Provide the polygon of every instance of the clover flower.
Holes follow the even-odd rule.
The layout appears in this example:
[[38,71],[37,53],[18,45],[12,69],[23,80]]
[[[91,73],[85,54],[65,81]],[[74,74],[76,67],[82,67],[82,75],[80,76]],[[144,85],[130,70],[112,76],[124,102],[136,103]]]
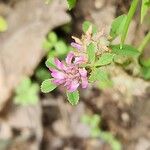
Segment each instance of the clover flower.
[[81,55],[85,57],[88,57],[86,56],[87,52],[87,47],[92,41],[96,46],[96,52],[97,56],[98,56],[106,52],[109,52],[110,51],[109,46],[110,42],[108,37],[105,33],[103,28],[100,32],[98,32],[95,34],[92,33],[92,26],[90,26],[86,33],[83,35],[82,36],[80,40],[79,38],[72,36],[72,37],[74,40],[75,41],[71,43],[71,45],[74,49],[75,47],[75,52],[79,55]]
[[55,62],[57,69],[55,69],[49,68],[51,72],[51,76],[54,78],[53,83],[57,85],[64,85],[66,88],[68,92],[72,92],[76,91],[79,86],[81,85],[82,88],[87,88],[88,84],[87,71],[85,68],[81,68],[80,65],[80,64],[84,63],[84,60],[82,56],[80,57],[75,57],[74,53],[72,52],[71,52],[67,55],[66,59],[66,63],[60,61],[60,60],[56,58],[55,61]]

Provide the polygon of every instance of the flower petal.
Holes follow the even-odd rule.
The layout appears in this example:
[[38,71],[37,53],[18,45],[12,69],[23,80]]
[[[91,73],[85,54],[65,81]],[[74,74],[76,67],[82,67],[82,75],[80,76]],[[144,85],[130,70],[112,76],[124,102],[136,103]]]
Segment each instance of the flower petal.
[[62,62],[57,58],[56,57],[54,61],[57,67],[57,68],[61,70],[62,68]]
[[82,64],[86,62],[84,58],[84,56],[79,56],[81,57],[76,57],[74,63],[77,64]]
[[58,85],[61,84],[62,84],[66,81],[63,79],[54,79],[53,82]]
[[73,42],[72,41],[71,46],[79,50],[83,49],[82,48],[82,46],[80,44]]
[[70,92],[72,92],[76,91],[79,86],[79,83],[75,80],[76,81],[73,81],[70,83],[71,84],[67,86],[67,90]]
[[58,69],[62,70],[66,70],[66,67],[63,62],[62,63],[59,59],[55,58],[55,63]]
[[88,81],[86,77],[81,77],[82,84],[81,82],[81,84],[82,88],[87,88],[88,84]]
[[82,77],[87,77],[87,70],[84,68],[80,69],[79,68],[79,72],[81,76]]
[[62,72],[55,69],[51,69],[52,72],[51,75],[53,77],[56,79],[64,79],[65,78],[65,74]]
[[74,57],[75,56],[73,52],[71,52],[67,55],[66,60],[67,65],[68,64],[71,64]]

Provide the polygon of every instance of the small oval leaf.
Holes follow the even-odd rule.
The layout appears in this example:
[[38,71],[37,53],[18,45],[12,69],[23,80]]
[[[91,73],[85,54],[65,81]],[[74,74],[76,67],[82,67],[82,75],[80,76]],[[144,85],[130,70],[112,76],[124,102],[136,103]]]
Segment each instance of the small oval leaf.
[[51,81],[54,79],[48,79],[44,81],[43,81],[41,86],[41,90],[43,93],[47,93],[53,91],[57,86]]
[[95,61],[95,55],[96,45],[95,47],[94,43],[90,43],[87,48],[88,58],[89,62],[91,63]]
[[114,54],[110,53],[106,53],[102,54],[102,55],[96,63],[95,66],[102,66],[110,64],[113,60],[114,56]]
[[77,105],[77,104],[79,100],[79,93],[76,89],[76,91],[69,93],[71,92],[67,92],[67,97],[69,102],[73,105]]
[[112,38],[113,39],[114,39],[119,35],[121,34],[126,21],[127,16],[126,15],[122,15],[118,17],[114,19],[114,20],[111,25],[110,35]]
[[54,57],[51,57],[47,59],[45,63],[48,68],[56,68],[56,66],[54,62]]
[[138,57],[140,54],[140,52],[135,48],[130,45],[122,45],[122,48],[120,48],[120,45],[111,45],[112,51],[114,53],[118,55],[132,57]]

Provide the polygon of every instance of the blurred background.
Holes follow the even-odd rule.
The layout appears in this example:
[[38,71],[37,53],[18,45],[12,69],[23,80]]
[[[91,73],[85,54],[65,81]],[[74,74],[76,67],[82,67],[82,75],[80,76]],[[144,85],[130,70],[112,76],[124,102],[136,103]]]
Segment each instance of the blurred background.
[[[67,52],[72,49],[69,44],[72,40],[70,36],[74,35],[80,37],[82,33],[82,25],[83,21],[88,20],[97,25],[99,29],[105,28],[108,34],[111,23],[115,17],[127,12],[130,6],[131,0],[78,0],[76,7],[69,12],[66,0],[0,0],[0,150],[92,150],[150,150],[150,81],[139,78],[133,77],[119,67],[111,68],[111,72],[116,74],[112,76],[112,81],[108,83],[110,87],[103,83],[101,87],[94,87],[90,86],[88,89],[80,91],[81,98],[78,106],[71,106],[68,102],[63,88],[59,88],[48,94],[44,94],[40,92],[40,85],[43,80],[51,77],[45,63],[46,59],[52,56],[56,56],[63,60]],[[148,32],[150,25],[150,19],[147,15],[144,22],[141,26],[139,22],[140,10],[140,5],[129,29],[129,35],[126,42],[138,46],[146,33]],[[142,58],[150,58],[150,44],[146,47]]]

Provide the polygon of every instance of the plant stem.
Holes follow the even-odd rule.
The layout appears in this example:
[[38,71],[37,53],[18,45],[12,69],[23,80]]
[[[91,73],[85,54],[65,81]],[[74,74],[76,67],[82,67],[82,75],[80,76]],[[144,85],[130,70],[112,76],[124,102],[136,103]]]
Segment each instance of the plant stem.
[[140,53],[141,52],[142,52],[147,44],[150,42],[150,31],[149,31],[146,36],[145,36],[138,49]]
[[128,13],[126,22],[125,23],[124,29],[121,36],[121,48],[124,43],[127,35],[127,34],[130,23],[136,10],[137,6],[139,0],[133,0],[131,4],[131,6]]

